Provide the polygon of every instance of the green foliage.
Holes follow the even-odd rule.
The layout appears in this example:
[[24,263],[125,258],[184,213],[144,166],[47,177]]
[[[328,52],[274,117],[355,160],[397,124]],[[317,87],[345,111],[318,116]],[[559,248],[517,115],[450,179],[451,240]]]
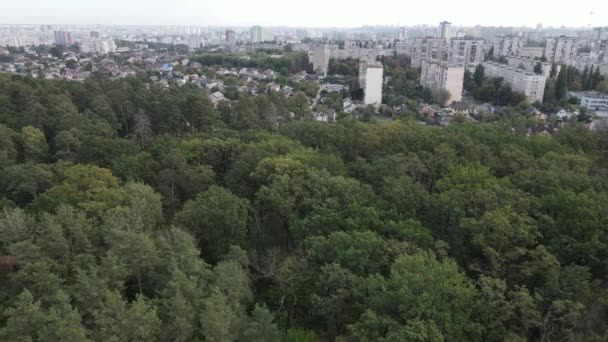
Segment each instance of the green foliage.
[[[382,57],[389,80],[385,86],[386,102],[401,109],[403,118],[386,125],[345,119],[333,124],[311,121],[307,95],[317,90],[313,83],[298,83],[294,96],[233,94],[232,99],[213,108],[204,90],[189,86],[160,89],[134,77],[114,81],[95,77],[79,83],[0,74],[0,340],[15,341],[235,341],[549,341],[605,341],[608,331],[605,320],[608,210],[605,135],[571,121],[551,136],[527,136],[527,129],[537,123],[522,112],[528,104],[499,111],[496,124],[456,122],[446,127],[416,125],[419,98],[430,102],[432,93],[417,86],[419,71],[411,67],[408,56]],[[287,52],[283,58],[269,58],[270,51],[256,51],[249,62],[238,55],[212,53],[196,58],[208,64],[281,68],[284,74],[308,69],[306,54]],[[497,104],[517,104],[523,99],[499,80],[486,80],[482,67],[466,77],[465,87],[472,95]],[[562,87],[603,87],[597,68],[581,73],[566,67],[547,82],[549,103],[564,102]],[[335,82],[356,83],[356,60],[332,61]],[[339,109],[339,95],[326,98]],[[225,80],[228,88],[239,80]],[[284,76],[275,81],[290,84]]]
[[174,223],[192,233],[197,240],[206,260],[217,261],[227,252],[229,247],[233,245],[245,246],[247,237],[248,201],[239,197],[220,187],[213,186],[206,191],[199,194],[195,200],[187,202],[182,210],[174,217]]

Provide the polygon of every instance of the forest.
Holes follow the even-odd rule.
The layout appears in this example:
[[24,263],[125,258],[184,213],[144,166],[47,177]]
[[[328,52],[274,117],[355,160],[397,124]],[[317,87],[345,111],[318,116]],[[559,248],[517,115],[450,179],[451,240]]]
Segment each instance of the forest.
[[[334,124],[311,121],[306,96],[245,95],[214,108],[203,90],[188,86],[163,90],[133,77],[114,81],[92,78],[80,83],[0,75],[0,341],[477,341],[608,341],[607,297],[608,241],[608,136],[572,123],[552,136],[528,136],[516,113],[486,125],[460,121],[445,127],[419,125],[407,117],[389,124],[365,123],[347,117]],[[410,82],[406,73],[393,82]]]

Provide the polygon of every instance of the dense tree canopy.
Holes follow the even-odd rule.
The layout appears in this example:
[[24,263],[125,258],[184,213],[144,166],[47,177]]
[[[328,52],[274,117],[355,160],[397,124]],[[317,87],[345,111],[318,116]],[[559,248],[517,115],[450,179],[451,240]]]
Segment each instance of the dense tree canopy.
[[[528,136],[519,128],[517,112],[493,124],[455,123],[447,127],[423,126],[404,119],[388,124],[361,123],[348,118],[332,125],[308,120],[306,102],[277,95],[244,96],[214,109],[202,89],[185,87],[161,90],[131,78],[114,81],[93,78],[81,83],[0,76],[0,340],[13,341],[505,341],[606,341],[608,334],[605,284],[608,261],[608,161],[599,136],[577,126],[565,127],[552,136]],[[407,59],[385,59],[391,77],[388,96],[394,97],[398,88],[421,97]],[[479,70],[468,81],[482,93],[489,82]],[[331,66],[356,71],[347,63]],[[297,62],[283,67],[301,68]]]

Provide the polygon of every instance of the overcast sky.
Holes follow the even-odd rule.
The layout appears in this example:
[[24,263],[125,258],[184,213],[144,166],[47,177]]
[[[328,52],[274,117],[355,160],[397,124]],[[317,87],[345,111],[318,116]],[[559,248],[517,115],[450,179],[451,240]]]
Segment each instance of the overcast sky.
[[454,25],[517,26],[534,26],[538,23],[548,26],[572,26],[580,27],[588,25],[591,9],[595,12],[592,21],[592,26],[608,26],[608,0],[578,0],[574,2],[563,2],[559,0],[433,0],[427,1],[409,0],[304,0],[296,1],[274,0],[54,0],[0,0],[0,24],[97,24],[170,25],[233,26],[263,25],[268,26],[345,27],[356,27],[364,25],[401,25],[436,24],[442,20],[452,21]]

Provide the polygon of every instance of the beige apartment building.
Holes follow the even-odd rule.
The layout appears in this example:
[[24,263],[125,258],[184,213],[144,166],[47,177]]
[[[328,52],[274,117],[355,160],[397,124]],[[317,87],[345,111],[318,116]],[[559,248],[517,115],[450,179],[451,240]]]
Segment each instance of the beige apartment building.
[[430,88],[432,90],[437,90],[441,89],[449,91],[450,97],[445,105],[448,105],[453,102],[462,100],[462,94],[464,75],[465,70],[464,66],[449,66],[448,63],[439,61],[422,61],[421,72],[421,82],[422,86]]
[[505,83],[511,86],[512,90],[524,93],[531,102],[537,101],[542,102],[543,100],[545,85],[547,77],[546,76],[537,74],[506,65],[492,62],[484,62],[485,76],[495,78],[502,78]]

